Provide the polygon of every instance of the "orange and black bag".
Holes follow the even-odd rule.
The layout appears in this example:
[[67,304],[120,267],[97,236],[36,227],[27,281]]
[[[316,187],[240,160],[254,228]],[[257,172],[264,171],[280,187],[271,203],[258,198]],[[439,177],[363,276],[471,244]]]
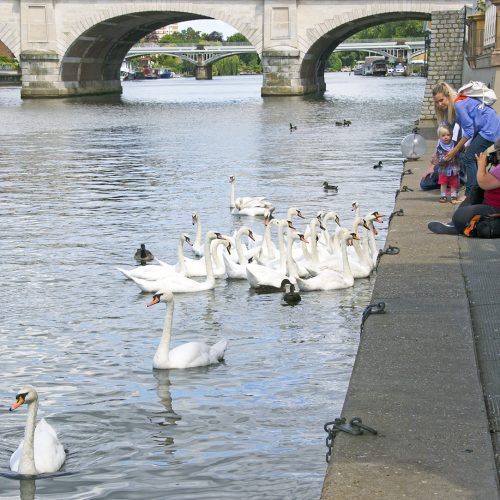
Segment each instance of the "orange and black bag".
[[464,235],[470,237],[475,237],[489,239],[496,238],[500,238],[500,214],[483,215],[477,214],[471,218],[467,226],[464,231]]

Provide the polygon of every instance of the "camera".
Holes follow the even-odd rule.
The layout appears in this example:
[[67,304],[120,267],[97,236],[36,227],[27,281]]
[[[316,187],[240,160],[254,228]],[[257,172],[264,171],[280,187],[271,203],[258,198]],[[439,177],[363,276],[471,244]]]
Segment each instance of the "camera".
[[492,165],[496,165],[499,163],[500,163],[497,157],[497,153],[498,152],[494,151],[490,153],[489,152],[487,159],[487,163]]

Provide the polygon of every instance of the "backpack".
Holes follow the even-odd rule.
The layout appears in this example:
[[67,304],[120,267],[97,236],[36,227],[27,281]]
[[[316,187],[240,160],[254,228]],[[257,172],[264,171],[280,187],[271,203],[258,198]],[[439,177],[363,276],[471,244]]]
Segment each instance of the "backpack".
[[481,107],[484,108],[484,105],[492,106],[496,101],[497,97],[493,89],[490,89],[487,85],[482,82],[478,81],[471,81],[458,89],[458,95],[461,96],[472,97],[482,101]]
[[464,236],[483,238],[491,239],[494,238],[500,238],[500,214],[482,215],[478,214],[472,217],[464,231]]

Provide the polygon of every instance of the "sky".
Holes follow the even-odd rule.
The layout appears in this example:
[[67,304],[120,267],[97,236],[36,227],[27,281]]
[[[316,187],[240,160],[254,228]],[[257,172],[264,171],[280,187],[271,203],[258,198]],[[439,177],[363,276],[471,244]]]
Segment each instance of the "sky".
[[189,27],[193,28],[194,30],[209,34],[214,31],[222,33],[225,38],[237,32],[237,30],[225,23],[221,21],[213,20],[198,20],[196,21],[190,21],[179,23],[179,31],[185,30]]

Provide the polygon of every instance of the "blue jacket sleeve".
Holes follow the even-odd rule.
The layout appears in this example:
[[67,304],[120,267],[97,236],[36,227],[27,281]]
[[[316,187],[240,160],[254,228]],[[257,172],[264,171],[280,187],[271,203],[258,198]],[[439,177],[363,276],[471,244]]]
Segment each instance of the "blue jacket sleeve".
[[475,136],[474,124],[473,120],[468,112],[467,103],[468,98],[465,100],[457,101],[455,104],[455,108],[456,120],[460,125],[462,127],[463,135],[469,139]]

